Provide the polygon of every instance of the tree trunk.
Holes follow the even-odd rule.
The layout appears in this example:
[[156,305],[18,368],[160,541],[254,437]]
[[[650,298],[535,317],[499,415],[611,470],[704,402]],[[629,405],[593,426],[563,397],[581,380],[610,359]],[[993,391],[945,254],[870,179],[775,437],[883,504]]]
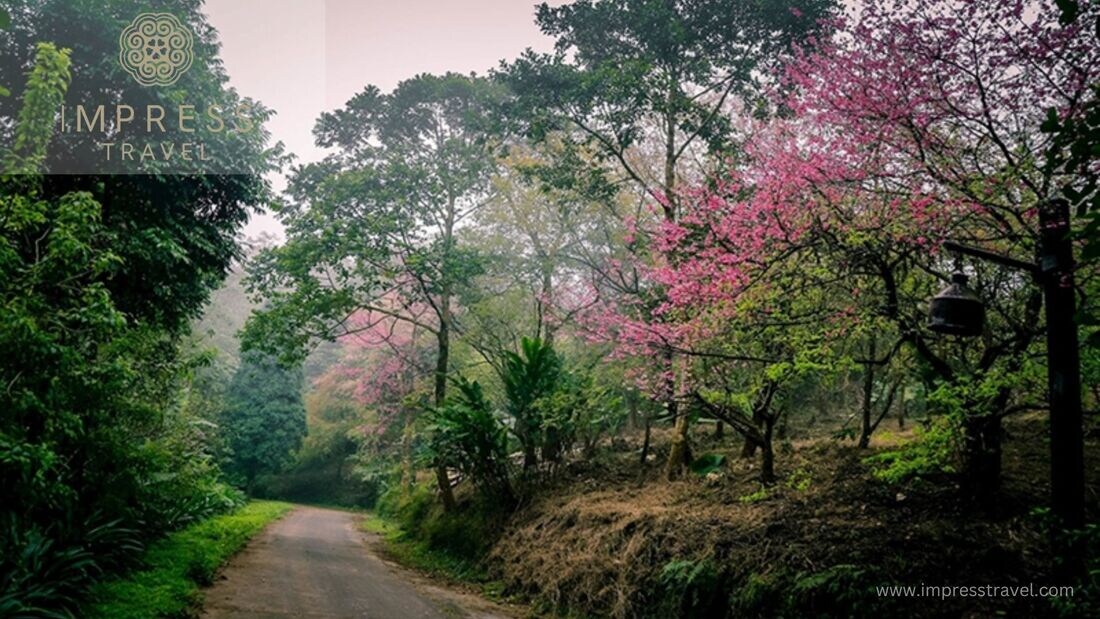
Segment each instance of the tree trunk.
[[[678,415],[678,404],[674,399],[676,395],[676,384],[678,380],[675,358],[670,351],[666,357],[672,377],[667,396],[669,400],[667,404],[669,414],[675,419],[673,438],[666,469],[666,478],[670,480],[678,478],[691,461],[689,439],[690,420],[688,414]],[[662,207],[665,220],[671,223],[677,220],[676,171],[677,156],[676,139],[676,123],[673,114],[672,102],[677,96],[677,85],[673,80],[668,84],[667,99],[668,105],[665,120],[664,202]]]
[[678,402],[669,402],[668,406],[670,414],[676,415],[671,447],[666,469],[666,478],[671,481],[679,478],[683,471],[690,463],[691,457],[688,440],[689,420],[687,413],[677,415]]
[[[446,382],[449,365],[449,342],[450,298],[449,291],[445,290],[440,300],[440,322],[437,336],[438,348],[437,361],[434,379],[434,403],[438,407],[443,405],[446,397]],[[437,484],[445,511],[453,511],[455,507],[455,500],[445,465],[440,462],[436,462],[435,469]]]
[[444,510],[448,512],[453,511],[456,505],[447,470],[445,466],[437,463],[435,470],[437,485],[439,488]]
[[908,402],[905,396],[905,392],[903,387],[901,400],[899,404],[898,425],[899,430],[904,430],[908,405]]
[[869,343],[867,354],[867,361],[864,365],[863,387],[861,412],[862,418],[861,432],[858,444],[859,449],[868,449],[872,430],[872,405],[874,378],[874,367],[873,363],[876,353],[876,339],[872,337]]
[[994,507],[999,490],[1001,475],[1001,459],[1002,427],[1000,415],[970,416],[964,422],[964,456],[965,468],[963,478],[963,488],[965,495],[977,498],[980,504],[988,508]]
[[667,393],[668,400],[666,404],[669,416],[675,419],[671,446],[666,468],[666,478],[671,481],[678,478],[690,465],[692,458],[689,440],[690,416],[688,411],[680,409],[679,403],[676,399],[677,385],[680,378],[678,365],[674,356],[669,352],[666,357],[671,373]]
[[406,422],[402,435],[402,477],[401,482],[403,487],[410,488],[415,484],[415,471],[412,444],[414,431],[413,430],[413,422],[410,414]]
[[758,446],[757,443],[748,438],[745,438],[742,447],[740,458],[745,459],[750,459],[754,457]]
[[522,442],[524,459],[523,464],[523,472],[526,473],[533,469],[537,468],[538,461],[534,441],[525,426],[522,434],[526,437]]
[[716,424],[713,436],[715,440],[722,440],[724,437],[724,423],[719,420]]
[[546,320],[546,310],[544,305],[551,297],[553,280],[552,265],[544,264],[542,271],[542,298],[538,300],[539,328],[543,333],[543,340],[546,345],[552,346],[554,338],[554,330],[550,322]]
[[774,463],[774,455],[772,439],[773,435],[773,429],[776,421],[775,417],[768,415],[764,421],[763,441],[761,447],[762,454],[761,467],[761,481],[766,484],[771,484],[775,482]]
[[644,419],[644,437],[640,457],[640,462],[643,467],[647,465],[648,456],[650,447],[651,429],[651,419],[649,415],[646,415]]

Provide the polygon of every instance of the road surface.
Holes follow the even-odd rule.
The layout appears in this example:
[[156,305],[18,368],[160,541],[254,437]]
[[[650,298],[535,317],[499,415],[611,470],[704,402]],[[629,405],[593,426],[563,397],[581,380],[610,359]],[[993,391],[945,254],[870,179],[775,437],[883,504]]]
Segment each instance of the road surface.
[[489,618],[508,617],[511,613],[475,596],[440,588],[405,570],[381,559],[368,547],[365,534],[357,528],[355,515],[346,512],[298,506],[285,517],[271,525],[228,564],[215,584],[205,592],[204,617],[211,619],[337,619],[451,619],[456,617]]

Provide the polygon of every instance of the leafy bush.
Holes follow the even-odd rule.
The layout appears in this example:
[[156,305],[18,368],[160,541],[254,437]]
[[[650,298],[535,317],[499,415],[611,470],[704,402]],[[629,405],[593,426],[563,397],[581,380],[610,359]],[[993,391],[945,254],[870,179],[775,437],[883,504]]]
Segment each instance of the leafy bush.
[[393,551],[415,566],[455,578],[480,580],[484,576],[481,563],[501,529],[500,525],[508,512],[496,502],[483,497],[461,502],[455,511],[449,512],[443,510],[430,484],[417,484],[411,487],[394,486],[378,500],[375,524],[386,523],[378,532],[384,532]]
[[509,504],[514,503],[514,496],[509,478],[506,428],[494,415],[479,383],[460,378],[455,382],[459,394],[450,398],[443,406],[429,410],[427,430],[429,434],[425,457],[428,462],[438,462],[457,469],[472,480],[488,495]]
[[544,458],[556,462],[578,442],[587,457],[591,457],[599,440],[609,432],[622,426],[625,420],[625,411],[619,390],[614,387],[598,384],[591,373],[574,370],[562,372],[555,390],[538,401],[536,406],[543,420],[544,434]]
[[896,450],[887,451],[864,459],[864,462],[874,467],[874,477],[893,485],[910,479],[954,472],[957,449],[957,431],[946,416],[934,420],[927,430],[917,427],[915,440]]
[[45,617],[68,617],[76,607],[89,581],[118,566],[112,564],[111,559],[139,552],[142,546],[134,531],[121,525],[118,521],[78,523],[60,521],[45,529],[19,522],[12,514],[5,514],[3,528],[0,532],[0,573],[5,575],[3,586],[0,590],[0,616]]
[[144,619],[182,616],[200,602],[199,587],[210,584],[217,569],[266,525],[290,510],[290,505],[274,502],[258,501],[249,504],[235,512],[202,521],[154,543],[143,557],[145,567],[119,580],[100,583],[92,587],[89,604],[82,611],[81,617],[112,619]]
[[488,584],[488,576],[482,565],[480,557],[466,557],[432,548],[429,543],[417,539],[402,529],[399,523],[377,513],[366,516],[361,525],[364,530],[381,535],[386,545],[386,550],[401,563],[435,576],[440,576],[458,581]]

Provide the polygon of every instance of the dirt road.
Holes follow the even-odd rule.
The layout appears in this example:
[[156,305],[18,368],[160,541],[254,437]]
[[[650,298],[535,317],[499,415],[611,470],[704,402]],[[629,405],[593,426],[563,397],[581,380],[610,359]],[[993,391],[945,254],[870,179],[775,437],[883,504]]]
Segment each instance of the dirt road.
[[346,619],[441,619],[459,617],[490,618],[511,616],[507,612],[478,597],[440,588],[411,573],[381,559],[369,548],[365,534],[357,529],[355,515],[345,512],[299,506],[251,542],[223,571],[222,576],[206,593],[203,617],[214,619],[256,618],[261,619],[303,618]]

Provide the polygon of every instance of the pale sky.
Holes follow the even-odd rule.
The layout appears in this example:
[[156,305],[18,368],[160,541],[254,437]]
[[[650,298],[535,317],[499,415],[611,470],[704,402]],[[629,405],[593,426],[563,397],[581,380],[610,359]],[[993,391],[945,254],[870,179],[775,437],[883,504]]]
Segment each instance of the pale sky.
[[[528,47],[548,52],[553,40],[541,34],[534,22],[535,0],[206,0],[205,12],[220,35],[223,59],[233,87],[277,112],[267,126],[276,140],[280,140],[302,161],[318,160],[323,154],[314,145],[311,130],[319,113],[342,106],[350,97],[372,83],[387,93],[400,81],[420,73],[471,72],[484,73],[504,59],[513,59]],[[246,235],[282,231],[277,221],[267,215],[254,217],[245,228]],[[273,181],[280,190],[285,184],[279,177]]]

